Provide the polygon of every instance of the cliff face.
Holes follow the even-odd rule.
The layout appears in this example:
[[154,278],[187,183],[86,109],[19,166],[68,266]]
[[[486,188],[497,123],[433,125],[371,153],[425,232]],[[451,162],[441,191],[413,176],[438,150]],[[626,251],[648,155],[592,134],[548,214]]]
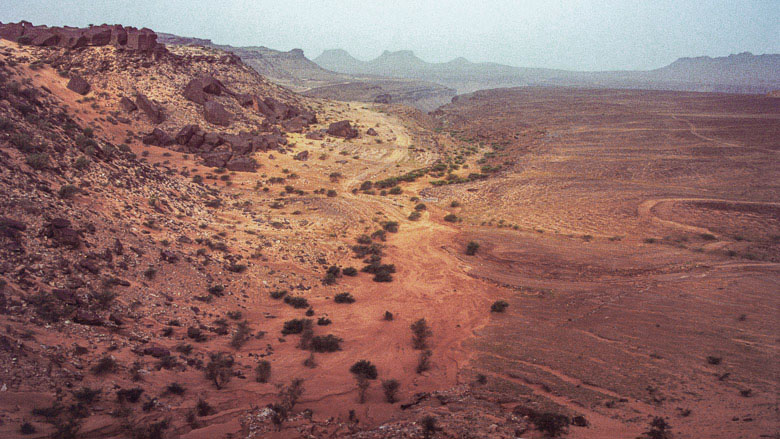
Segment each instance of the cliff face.
[[34,26],[29,22],[23,21],[19,23],[0,24],[0,38],[24,45],[30,45],[44,47],[58,47],[68,49],[76,49],[89,46],[102,46],[111,45],[119,49],[136,52],[151,53],[164,51],[164,46],[157,43],[157,34],[148,28],[140,29],[118,25],[107,25],[93,26],[86,28],[62,27]]

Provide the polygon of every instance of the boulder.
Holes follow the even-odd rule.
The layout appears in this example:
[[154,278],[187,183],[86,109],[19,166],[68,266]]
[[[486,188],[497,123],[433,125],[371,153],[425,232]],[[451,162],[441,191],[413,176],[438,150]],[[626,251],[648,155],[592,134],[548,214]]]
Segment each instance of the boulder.
[[366,133],[368,135],[373,136],[377,136],[378,134],[374,128],[369,128]]
[[211,76],[205,76],[200,78],[201,87],[204,92],[210,94],[214,95],[219,96],[225,88],[223,84],[215,78]]
[[392,96],[389,94],[381,94],[377,96],[376,96],[374,100],[375,103],[390,104],[392,100]]
[[204,106],[204,116],[205,120],[213,124],[229,127],[232,121],[233,115],[229,112],[219,103],[215,101],[207,101]]
[[253,102],[255,98],[251,95],[249,94],[238,94],[237,96],[236,94],[236,99],[241,106],[244,107],[248,107],[253,105]]
[[86,95],[90,90],[90,84],[84,79],[80,76],[72,76],[67,85],[67,88],[81,95]]
[[212,148],[220,145],[224,143],[224,139],[217,133],[207,133],[204,137],[204,143],[209,145],[213,147]]
[[307,139],[316,140],[323,140],[324,136],[323,132],[318,130],[319,131],[313,131],[306,134],[305,136]]
[[207,96],[202,87],[199,79],[193,79],[186,85],[183,94],[185,98],[191,101],[201,105],[205,104],[207,100]]
[[225,135],[224,139],[226,143],[230,144],[232,152],[236,155],[244,155],[253,152],[253,140],[252,136],[246,133],[242,133],[238,135]]
[[182,145],[187,145],[195,134],[199,131],[198,125],[190,124],[192,125],[187,125],[182,128],[178,133],[175,138],[177,144]]
[[148,347],[144,348],[143,353],[144,355],[148,355],[153,357],[158,358],[166,357],[170,355],[170,351],[165,348],[157,346]]
[[232,151],[226,151],[222,150],[220,151],[214,151],[201,154],[202,159],[203,158],[205,166],[221,168],[226,166],[227,162],[231,159],[232,155]]
[[119,105],[120,109],[128,113],[138,110],[136,105],[133,101],[128,98],[123,96],[119,101]]
[[343,138],[348,139],[354,138],[358,136],[358,132],[352,127],[350,122],[346,120],[330,124],[326,132],[330,135]]
[[157,146],[168,146],[174,143],[174,139],[164,131],[156,127],[151,133],[144,136],[142,140],[144,144],[152,145]]
[[232,171],[241,172],[254,172],[258,166],[256,162],[253,158],[249,157],[236,157],[227,162],[226,166],[228,170]]
[[139,93],[136,97],[136,101],[135,102],[136,106],[142,110],[153,124],[157,124],[161,123],[165,120],[165,116],[164,112],[160,106],[150,100],[143,94]]
[[139,29],[127,28],[127,42],[126,47],[128,50],[140,52],[152,52],[157,46],[157,35],[149,29]]
[[[186,145],[188,150],[195,152],[203,149],[205,142],[205,134],[200,130],[196,131],[190,138]],[[209,146],[208,149],[209,150],[213,149],[213,146]]]
[[56,299],[68,305],[79,305],[81,301],[79,299],[75,292],[71,290],[67,289],[54,289],[51,293]]
[[293,157],[296,160],[303,161],[307,161],[309,157],[309,152],[307,151],[301,151]]
[[302,133],[305,127],[307,127],[309,124],[306,119],[298,115],[297,117],[283,121],[282,123],[282,127],[286,132],[297,133]]
[[104,322],[101,317],[97,314],[93,312],[85,310],[80,310],[74,315],[73,321],[80,324],[92,326],[102,326]]

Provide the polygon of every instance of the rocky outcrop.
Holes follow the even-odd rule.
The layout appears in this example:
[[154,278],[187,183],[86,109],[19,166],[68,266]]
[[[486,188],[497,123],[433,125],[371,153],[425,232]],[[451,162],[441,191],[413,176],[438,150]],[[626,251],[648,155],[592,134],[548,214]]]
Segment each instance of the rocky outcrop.
[[228,170],[232,171],[241,172],[254,172],[258,167],[256,162],[253,158],[249,157],[236,157],[238,158],[233,158],[227,162],[226,166]]
[[330,135],[343,138],[348,139],[354,138],[358,136],[357,130],[352,127],[350,122],[346,120],[330,124],[326,132]]
[[86,95],[90,91],[91,87],[89,83],[85,79],[77,75],[72,77],[67,84],[67,88],[81,95]]
[[26,45],[31,45],[43,47],[59,47],[67,49],[76,49],[88,46],[103,46],[112,45],[118,49],[149,54],[165,51],[165,47],[157,42],[157,34],[151,30],[146,28],[140,29],[118,25],[109,25],[91,26],[86,28],[35,26],[28,22],[23,21],[19,23],[0,24],[0,38]]
[[119,106],[122,111],[129,113],[137,110],[137,106],[136,105],[133,101],[126,97],[122,97],[119,102]]
[[145,144],[157,146],[168,146],[174,144],[174,139],[164,131],[158,128],[154,128],[153,132],[143,137],[142,141]]

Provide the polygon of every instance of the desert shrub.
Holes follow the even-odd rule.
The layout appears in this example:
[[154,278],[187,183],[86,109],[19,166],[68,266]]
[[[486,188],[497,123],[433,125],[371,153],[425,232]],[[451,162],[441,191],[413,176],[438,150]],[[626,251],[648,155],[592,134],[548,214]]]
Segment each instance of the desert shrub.
[[214,412],[214,410],[208,402],[202,399],[199,399],[196,405],[196,411],[197,415],[203,417],[208,416]]
[[400,387],[400,383],[395,379],[390,379],[382,381],[382,386],[386,401],[392,404],[396,402],[396,395]]
[[471,241],[467,244],[466,251],[466,255],[475,255],[477,252],[480,246],[477,242],[473,241]]
[[421,217],[421,216],[420,212],[416,211],[412,211],[414,212],[411,212],[408,218],[408,219],[412,221],[416,221],[420,219]]
[[317,325],[320,326],[326,326],[331,324],[332,322],[329,318],[325,317],[319,317],[317,321]]
[[87,387],[83,387],[79,390],[72,392],[77,401],[86,404],[90,404],[96,401],[101,393],[101,389],[94,389]]
[[380,229],[375,231],[371,234],[371,238],[373,239],[377,239],[381,241],[385,242],[387,237],[387,233],[385,229]]
[[238,323],[236,330],[231,339],[230,345],[236,349],[238,349],[249,339],[250,329],[248,323],[245,321],[243,321]]
[[534,425],[537,430],[542,432],[549,437],[556,437],[564,433],[571,422],[567,416],[551,412],[537,412],[532,409],[529,415],[529,419]]
[[284,299],[284,303],[288,304],[294,308],[299,309],[308,308],[309,304],[306,298],[303,297],[287,296]]
[[347,267],[343,269],[342,272],[343,275],[353,277],[357,275],[358,273],[357,269],[353,267]]
[[440,429],[440,428],[435,417],[429,415],[422,418],[420,422],[423,432],[423,438],[428,439]]
[[57,194],[61,197],[59,198],[67,199],[71,198],[71,197],[79,192],[79,188],[77,186],[69,184],[68,184],[61,186]]
[[398,195],[402,193],[402,190],[400,186],[395,186],[389,190],[389,194],[396,195]]
[[419,354],[418,358],[418,362],[416,368],[416,373],[421,374],[421,373],[430,369],[430,359],[432,355],[432,351],[426,350]]
[[131,403],[135,403],[139,400],[141,395],[144,391],[143,389],[136,387],[137,388],[125,389],[119,389],[117,392],[117,400],[121,403],[127,402]]
[[103,290],[105,291],[96,291],[91,294],[90,297],[92,301],[97,307],[101,309],[105,309],[109,308],[116,298],[117,294],[111,291]]
[[707,363],[711,365],[717,365],[721,364],[722,360],[722,358],[721,357],[709,356],[707,358]]
[[34,425],[29,422],[25,422],[21,424],[20,429],[20,433],[23,435],[28,435],[33,434],[37,432],[37,430],[34,426]]
[[27,165],[36,170],[43,170],[48,166],[49,162],[49,158],[48,154],[44,153],[34,153],[27,155],[26,160]]
[[304,360],[303,365],[309,368],[314,368],[318,365],[317,364],[314,356],[312,352],[308,357]]
[[460,202],[454,200],[450,203],[450,207],[455,208],[460,207]]
[[417,211],[423,211],[427,209],[427,207],[425,204],[421,203],[420,203],[416,205],[414,209]]
[[97,375],[101,375],[116,372],[118,365],[115,359],[109,356],[104,356],[92,367],[91,371]]
[[345,303],[349,304],[350,303],[354,303],[356,300],[350,293],[346,292],[342,293],[340,293],[335,295],[334,300],[335,303]]
[[220,389],[231,379],[233,372],[234,360],[232,356],[224,352],[210,353],[210,360],[206,367],[205,372],[206,377],[213,382],[216,388]]
[[55,404],[48,407],[36,407],[32,409],[32,415],[45,418],[48,420],[52,420],[58,417],[61,413],[63,409],[62,405]]
[[498,300],[493,303],[490,308],[491,312],[498,313],[503,313],[509,305],[510,304],[503,300]]
[[225,289],[223,285],[219,284],[215,284],[208,287],[207,291],[212,295],[219,297],[223,296],[224,290]]
[[383,318],[386,321],[392,321],[394,318],[394,314],[389,311],[385,311]]
[[399,229],[399,225],[398,222],[394,221],[387,221],[383,223],[382,224],[383,229],[391,233],[397,233]]
[[193,327],[188,327],[187,332],[187,336],[197,342],[205,342],[207,339],[207,337],[199,327],[197,327],[191,326]]
[[81,156],[74,162],[73,167],[78,170],[82,170],[86,169],[90,166],[91,162],[87,157],[83,156]]
[[332,190],[328,190],[326,194],[328,198],[329,197],[335,197],[337,196],[337,192],[336,191],[331,189]]
[[273,299],[280,299],[288,294],[287,290],[277,290],[275,291],[270,292],[270,297]]
[[184,386],[177,382],[173,382],[166,387],[166,392],[169,393],[176,395],[182,395],[186,392],[186,388]]
[[310,344],[309,348],[313,351],[319,353],[334,352],[340,350],[340,343],[344,340],[331,334],[323,336],[317,336],[312,338]]
[[666,421],[666,420],[660,417],[656,417],[651,421],[649,430],[643,434],[643,437],[650,439],[667,439],[671,438],[671,427]]
[[357,238],[357,242],[360,244],[364,245],[368,245],[372,243],[372,239],[370,236],[363,234]]
[[255,368],[256,377],[256,381],[260,383],[266,383],[270,377],[271,373],[271,365],[269,361],[265,360],[260,360]]
[[448,222],[456,222],[458,221],[458,217],[454,214],[447,214],[443,219]]
[[232,319],[233,320],[239,320],[242,316],[243,315],[241,311],[239,310],[233,310],[235,311],[230,311],[226,314],[228,318]]
[[368,379],[376,379],[378,375],[376,367],[370,361],[366,360],[359,360],[351,366],[349,370],[353,375],[366,377],[364,378]]
[[327,285],[331,285],[335,283],[337,279],[341,274],[341,268],[337,266],[331,266],[327,269],[325,277],[323,280],[323,284]]
[[297,334],[301,333],[306,325],[306,323],[311,321],[308,319],[293,319],[285,322],[281,331],[283,335]]
[[413,345],[415,349],[422,350],[427,348],[427,342],[429,337],[432,336],[432,332],[425,319],[421,318],[413,323],[410,327],[412,331],[413,337]]

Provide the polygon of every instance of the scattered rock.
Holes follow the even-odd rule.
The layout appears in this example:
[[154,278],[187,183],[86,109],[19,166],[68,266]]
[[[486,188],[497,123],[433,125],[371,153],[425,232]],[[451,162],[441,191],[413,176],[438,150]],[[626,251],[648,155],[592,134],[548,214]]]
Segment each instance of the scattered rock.
[[368,135],[373,136],[377,136],[378,134],[374,128],[369,128],[366,133]]

